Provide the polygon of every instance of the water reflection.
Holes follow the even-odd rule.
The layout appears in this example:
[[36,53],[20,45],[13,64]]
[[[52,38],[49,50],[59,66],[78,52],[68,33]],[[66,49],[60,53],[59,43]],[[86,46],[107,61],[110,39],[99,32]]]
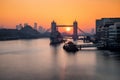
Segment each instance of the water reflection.
[[[61,80],[72,80],[76,79],[74,80],[85,79],[91,79],[91,80],[95,77],[91,76],[94,75],[94,69],[95,69],[94,67],[96,63],[96,61],[95,63],[96,59],[95,54],[90,54],[94,52],[90,51],[89,50],[89,55],[88,53],[84,53],[84,51],[75,53],[68,53],[65,51],[59,49],[61,49],[60,47],[62,46],[54,46],[53,48],[52,46],[53,58],[53,63],[55,64],[52,64],[56,67],[54,68],[56,72],[57,70],[59,74],[58,75],[60,79]],[[90,57],[90,61],[89,59]]]
[[[95,61],[97,61],[96,68],[96,76],[97,80],[119,80],[120,69],[117,68],[120,66],[120,61],[115,59],[117,58],[113,55],[116,55],[116,52],[112,52],[112,53],[109,51],[101,51],[103,52],[98,52],[97,56],[97,60]],[[107,55],[108,56],[105,55],[106,53]],[[98,55],[101,54],[103,55]]]
[[[19,40],[0,42],[0,44],[3,46],[0,46],[0,54],[4,54],[2,55],[0,55],[0,80],[119,80],[120,69],[119,68],[120,64],[120,60],[119,57],[114,55],[113,52],[107,51],[99,51],[94,48],[92,49],[84,49],[75,53],[69,53],[63,50],[63,44],[58,45],[54,46],[50,46],[49,43],[49,39],[37,39],[33,40],[28,40],[30,41],[24,40]],[[106,53],[111,54],[106,56]]]
[[59,52],[61,52],[60,47],[62,46],[58,45],[53,45],[55,46],[51,46],[52,54],[52,59],[53,65],[52,63],[53,67],[54,67],[52,72],[55,74],[51,80],[65,80],[65,76],[66,64],[66,58],[65,60],[66,55],[62,53]]

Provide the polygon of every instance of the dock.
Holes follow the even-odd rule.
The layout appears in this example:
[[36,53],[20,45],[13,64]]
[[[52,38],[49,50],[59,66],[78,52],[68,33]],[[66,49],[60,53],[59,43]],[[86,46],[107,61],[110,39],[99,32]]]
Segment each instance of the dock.
[[78,49],[82,50],[81,49],[81,48],[85,48],[92,47],[96,47],[96,45],[94,44],[78,44],[80,45],[76,45]]

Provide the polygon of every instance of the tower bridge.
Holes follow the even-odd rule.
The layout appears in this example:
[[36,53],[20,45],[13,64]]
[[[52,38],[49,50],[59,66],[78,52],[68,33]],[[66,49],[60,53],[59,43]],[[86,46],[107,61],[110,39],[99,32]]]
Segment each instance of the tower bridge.
[[76,20],[75,22],[74,20],[73,25],[57,25],[55,21],[54,20],[51,24],[51,33],[55,34],[57,31],[58,30],[57,27],[73,27],[73,37],[72,35],[73,39],[73,40],[77,40],[78,38],[78,31],[77,33],[78,25]]
[[[51,34],[54,35],[55,35],[58,30],[59,27],[73,27],[73,32],[72,36],[73,40],[78,40],[79,36],[81,36],[81,35],[85,37],[87,36],[91,36],[89,35],[79,28],[78,27],[78,22],[76,21],[74,21],[72,25],[59,25],[55,23],[57,22],[54,21],[52,22],[51,23]],[[77,33],[79,32],[83,33],[81,34]]]

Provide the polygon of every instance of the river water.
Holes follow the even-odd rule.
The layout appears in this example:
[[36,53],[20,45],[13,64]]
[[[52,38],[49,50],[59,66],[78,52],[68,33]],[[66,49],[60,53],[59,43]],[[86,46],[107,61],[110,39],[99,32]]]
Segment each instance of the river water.
[[64,44],[62,44],[55,46],[50,46],[49,43],[50,43],[49,39],[45,38],[43,39],[23,40],[2,41],[0,41],[0,80],[120,80],[120,56],[114,52],[112,52],[105,50],[98,50],[95,48],[90,48],[82,49],[82,50],[75,53],[68,53],[62,49],[63,45]]

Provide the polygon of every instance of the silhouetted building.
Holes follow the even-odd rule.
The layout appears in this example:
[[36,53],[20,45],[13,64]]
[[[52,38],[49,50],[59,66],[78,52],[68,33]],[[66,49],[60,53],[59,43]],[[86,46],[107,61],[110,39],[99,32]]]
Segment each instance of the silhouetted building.
[[43,33],[47,30],[41,26],[39,26],[38,31],[38,32]]
[[34,23],[34,29],[37,30],[37,23]]
[[16,25],[16,29],[19,30],[21,30],[23,28],[22,24],[18,24],[20,25]]
[[24,27],[29,25],[28,24],[28,23],[24,23]]

